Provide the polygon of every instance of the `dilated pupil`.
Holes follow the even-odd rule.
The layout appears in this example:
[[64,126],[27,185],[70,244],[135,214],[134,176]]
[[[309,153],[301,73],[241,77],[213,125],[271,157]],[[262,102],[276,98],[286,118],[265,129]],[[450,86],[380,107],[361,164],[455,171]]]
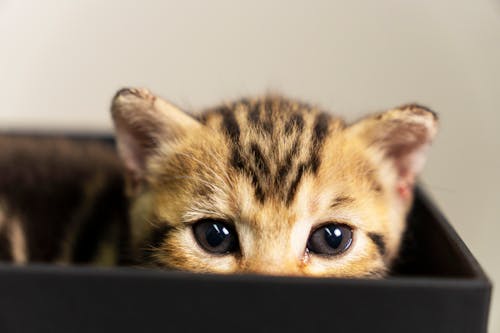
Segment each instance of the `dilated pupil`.
[[324,230],[325,230],[324,235],[325,240],[328,244],[332,248],[336,249],[341,245],[343,237],[342,231],[340,228],[336,227],[325,227]]
[[219,246],[222,242],[228,238],[230,234],[228,229],[222,225],[221,224],[213,223],[211,226],[206,229],[206,234],[205,232],[206,240],[207,242],[210,246],[215,247]]

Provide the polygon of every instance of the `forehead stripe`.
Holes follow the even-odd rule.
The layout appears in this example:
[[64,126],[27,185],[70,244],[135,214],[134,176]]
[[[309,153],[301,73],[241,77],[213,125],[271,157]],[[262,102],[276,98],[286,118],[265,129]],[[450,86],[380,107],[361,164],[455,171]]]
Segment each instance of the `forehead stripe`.
[[231,139],[235,144],[239,141],[240,133],[240,127],[235,117],[234,112],[227,107],[223,107],[219,111],[223,118],[222,125],[223,129]]
[[[229,165],[248,177],[252,184],[256,198],[261,202],[270,197],[280,197],[288,205],[293,201],[305,173],[316,174],[321,164],[321,149],[330,129],[330,115],[326,113],[311,114],[312,122],[306,121],[305,114],[314,110],[306,105],[291,104],[278,98],[268,98],[252,102],[248,100],[242,100],[232,105],[219,107],[215,112],[221,115],[221,129],[231,141],[230,144]],[[276,145],[274,140],[284,140],[289,143],[280,147],[287,150],[282,157],[275,161]],[[246,120],[241,125],[236,117],[236,112],[244,112]],[[255,139],[240,143],[243,133],[247,139],[247,132],[255,136]],[[283,128],[279,138],[274,136],[277,132],[274,128]],[[308,128],[309,138],[303,136],[306,125]],[[300,152],[301,146],[307,147],[308,151]],[[270,145],[269,149],[263,149],[263,145]],[[300,142],[308,139],[310,142]],[[281,126],[280,122],[284,122]]]
[[247,107],[248,112],[247,117],[249,122],[255,125],[258,125],[260,122],[260,110],[257,104],[255,104],[255,105]]
[[250,146],[251,152],[253,156],[255,165],[256,167],[261,173],[269,175],[270,174],[270,170],[268,164],[267,164],[259,146],[258,147],[257,143],[253,142]]
[[250,178],[255,191],[255,195],[260,202],[263,202],[265,199],[265,194],[259,180],[258,173],[253,168],[253,167],[244,161],[240,151],[240,147],[238,145],[234,145],[231,154],[230,160],[230,164],[236,169],[245,174]]
[[329,119],[330,119],[329,115],[325,113],[317,114],[315,121],[311,140],[312,139],[313,143],[311,147],[310,161],[309,161],[311,169],[314,175],[319,168],[321,161],[320,154],[322,145],[328,133]]
[[296,113],[291,116],[291,117],[287,122],[285,125],[285,134],[289,136],[294,128],[299,132],[303,130],[304,126],[304,120],[301,114]]
[[325,113],[321,113],[316,116],[316,117],[313,130],[313,136],[312,138],[316,147],[320,146],[324,140],[327,135],[330,116]]
[[293,200],[295,196],[297,189],[298,186],[302,178],[302,177],[308,166],[305,164],[301,164],[298,168],[297,172],[296,177],[291,184],[288,192],[286,200],[286,204],[289,205]]
[[278,185],[282,183],[288,175],[289,173],[292,169],[293,158],[297,155],[299,148],[299,138],[297,137],[294,142],[290,150],[287,154],[282,164],[278,167],[275,179],[275,183]]

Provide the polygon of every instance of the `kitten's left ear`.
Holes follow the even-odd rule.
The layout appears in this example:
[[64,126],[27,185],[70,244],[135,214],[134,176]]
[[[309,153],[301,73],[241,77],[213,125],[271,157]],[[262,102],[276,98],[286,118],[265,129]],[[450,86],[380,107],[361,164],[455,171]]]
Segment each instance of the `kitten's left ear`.
[[407,201],[411,199],[416,176],[422,170],[426,157],[427,148],[429,147],[437,132],[438,126],[438,119],[436,114],[432,111],[420,105],[412,104],[399,107],[361,120],[351,126],[349,130],[367,144],[369,148],[373,148],[381,152],[385,158],[391,161],[395,167],[398,177],[396,189],[403,200]]
[[184,136],[202,126],[198,121],[172,104],[152,94],[148,90],[137,88],[124,88],[117,92],[112,102],[111,111],[116,131],[116,136],[118,151],[127,171],[127,181],[134,187],[144,179],[148,159],[157,152],[157,148],[162,144],[168,144],[180,139]]

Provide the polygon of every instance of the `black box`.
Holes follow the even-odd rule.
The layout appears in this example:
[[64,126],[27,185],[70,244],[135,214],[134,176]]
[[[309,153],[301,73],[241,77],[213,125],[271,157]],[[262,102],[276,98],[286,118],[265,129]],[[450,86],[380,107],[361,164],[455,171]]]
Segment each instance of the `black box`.
[[[458,235],[422,190],[417,189],[415,203],[410,215],[401,258],[396,265],[392,277],[380,280],[279,277],[244,275],[209,275],[127,268],[62,267],[46,265],[16,266],[0,263],[0,332],[255,332],[486,332],[491,290],[491,285],[483,271]],[[110,143],[111,138],[101,138]]]

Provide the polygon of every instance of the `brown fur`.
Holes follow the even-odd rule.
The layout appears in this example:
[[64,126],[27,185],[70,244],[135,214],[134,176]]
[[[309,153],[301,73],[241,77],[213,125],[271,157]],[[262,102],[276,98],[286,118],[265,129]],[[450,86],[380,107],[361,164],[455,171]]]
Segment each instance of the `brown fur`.
[[[116,248],[116,252],[125,259],[127,250],[128,228],[126,214],[126,201],[124,195],[122,169],[119,159],[111,146],[92,141],[78,141],[57,137],[13,135],[2,134],[0,138],[0,260],[12,261],[17,263],[34,262],[79,263],[101,262],[103,258],[100,252],[104,244],[112,242]],[[126,261],[115,256],[106,260],[107,264]]]
[[[276,96],[242,100],[211,109],[194,118],[144,89],[123,89],[113,99],[112,112],[116,126],[119,151],[127,170],[128,187],[132,202],[131,211],[133,243],[137,258],[146,253],[149,261],[158,266],[193,271],[223,273],[244,272],[295,275],[353,277],[384,276],[397,254],[405,224],[405,218],[412,201],[411,192],[415,178],[423,164],[425,149],[435,135],[437,123],[434,113],[417,105],[409,105],[367,118],[348,126],[343,121],[312,106]],[[215,255],[202,250],[193,237],[192,224],[204,218],[224,220],[233,225],[239,236],[240,252],[228,255]],[[341,223],[351,227],[354,233],[353,242],[349,250],[337,256],[326,257],[307,252],[306,243],[312,229],[327,222]]]
[[[34,262],[126,264],[130,263],[199,272],[230,273],[247,272],[264,274],[351,277],[380,277],[386,274],[398,252],[416,177],[423,166],[426,150],[437,131],[437,116],[423,106],[411,104],[373,115],[352,124],[346,124],[340,119],[313,106],[275,95],[232,102],[207,110],[194,117],[144,89],[122,89],[114,97],[111,110],[116,129],[117,144],[121,162],[111,147],[102,143],[64,139],[0,135],[0,260],[19,263]],[[204,218],[224,221],[236,231],[239,245],[234,252],[222,254],[209,253],[196,241],[193,225]],[[308,240],[315,229],[330,222],[348,226],[353,233],[353,241],[346,251],[337,255],[321,255],[309,249]]]

